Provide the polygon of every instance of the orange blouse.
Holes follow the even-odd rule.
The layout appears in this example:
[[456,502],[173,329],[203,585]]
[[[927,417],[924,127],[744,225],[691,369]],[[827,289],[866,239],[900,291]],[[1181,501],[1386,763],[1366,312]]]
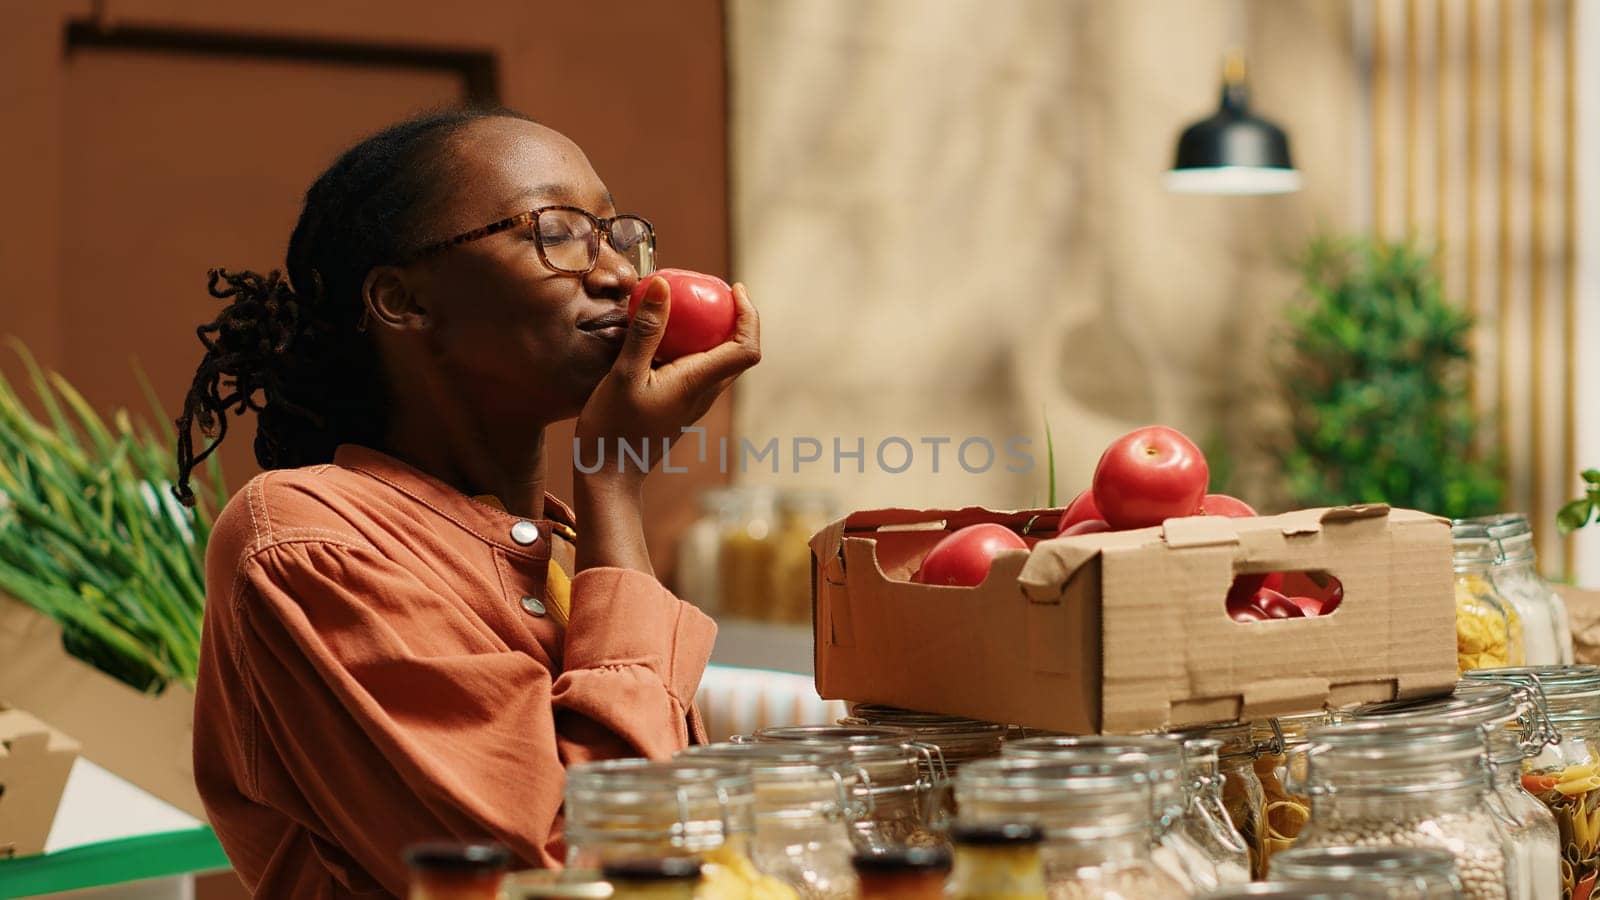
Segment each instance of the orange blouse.
[[[552,544],[571,531],[571,512],[551,497],[545,520],[523,521],[374,450],[346,445],[330,465],[267,472],[244,486],[218,518],[207,552],[207,606],[195,711],[194,756],[197,785],[219,839],[246,885],[263,899],[404,895],[402,847],[435,837],[499,840],[527,865],[558,867],[562,862],[561,809],[565,766],[579,761],[627,756],[666,757],[701,735],[691,704],[715,637],[713,622],[646,574],[617,568],[590,568],[568,579],[551,571]],[[553,550],[558,560],[571,555],[564,543]]]

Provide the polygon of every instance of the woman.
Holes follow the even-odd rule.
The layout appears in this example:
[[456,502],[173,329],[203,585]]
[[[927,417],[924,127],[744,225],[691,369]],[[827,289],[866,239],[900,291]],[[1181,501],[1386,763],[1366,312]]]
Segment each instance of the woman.
[[[213,271],[211,292],[229,304],[200,334],[207,348],[179,420],[180,498],[193,468],[226,434],[228,411],[257,413],[256,456],[267,471],[238,492],[218,519],[207,554],[208,601],[195,714],[195,778],[214,827],[237,871],[258,898],[380,896],[404,892],[403,845],[435,835],[501,840],[527,865],[560,866],[564,766],[594,758],[670,755],[699,734],[691,703],[715,634],[712,622],[654,580],[643,539],[640,470],[576,473],[574,514],[544,491],[546,426],[573,417],[582,446],[618,439],[658,447],[704,414],[733,378],[759,360],[758,318],[741,286],[736,339],[657,369],[650,364],[671,306],[665,280],[655,279],[631,324],[625,313],[629,293],[653,264],[654,234],[641,218],[617,215],[612,198],[577,145],[513,112],[450,111],[401,123],[354,146],[311,186],[287,252],[287,276]],[[213,440],[197,455],[189,435],[195,424]]]

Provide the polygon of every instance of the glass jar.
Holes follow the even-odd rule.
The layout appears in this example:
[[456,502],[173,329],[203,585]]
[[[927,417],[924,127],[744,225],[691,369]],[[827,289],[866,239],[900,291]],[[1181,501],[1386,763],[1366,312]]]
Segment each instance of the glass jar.
[[1458,672],[1463,673],[1475,669],[1523,666],[1525,658],[1521,619],[1496,589],[1492,576],[1492,569],[1498,557],[1498,550],[1484,525],[1462,522],[1452,526],[1455,584]]
[[952,866],[951,854],[942,848],[920,847],[907,847],[872,853],[858,853],[852,861],[859,882],[861,900],[943,900],[946,879]]
[[608,863],[601,872],[613,889],[611,896],[616,900],[694,900],[702,875],[700,862],[684,857],[665,857],[657,859],[637,859]]
[[1255,772],[1262,787],[1263,803],[1258,834],[1258,878],[1266,878],[1270,872],[1270,862],[1275,854],[1292,847],[1310,817],[1310,802],[1308,797],[1289,788],[1304,781],[1304,750],[1308,743],[1310,729],[1333,723],[1333,717],[1327,711],[1280,717],[1252,724],[1252,734],[1260,751],[1254,763]]
[[1152,797],[1148,758],[1105,759],[1089,763],[1033,757],[1005,757],[972,763],[955,779],[961,810],[957,828],[1032,825],[1044,830],[1045,843],[1041,851],[1044,875],[1051,898],[1150,900],[1188,896],[1193,892],[1159,865],[1154,857],[1158,812]]
[[1484,670],[1468,673],[1468,679],[1532,685],[1543,698],[1549,727],[1559,735],[1559,740],[1550,740],[1539,732],[1538,722],[1527,727],[1521,736],[1533,751],[1523,763],[1521,784],[1555,815],[1561,838],[1561,897],[1565,900],[1589,895],[1600,872],[1600,732],[1600,667],[1582,665]]
[[825,492],[805,490],[788,490],[779,495],[777,507],[778,523],[774,539],[773,556],[772,620],[794,624],[810,624],[812,620],[812,583],[813,563],[810,542],[812,536],[829,525],[833,517],[833,496]]
[[1228,818],[1247,851],[1251,878],[1261,878],[1265,875],[1260,850],[1261,818],[1265,805],[1262,784],[1255,770],[1255,761],[1260,752],[1249,723],[1231,723],[1196,727],[1167,733],[1171,737],[1187,744],[1193,740],[1214,739],[1220,744],[1218,752],[1221,780],[1221,801]]
[[945,839],[934,826],[938,794],[943,793],[949,777],[937,748],[916,742],[911,732],[886,727],[813,725],[776,727],[760,730],[753,737],[754,741],[793,743],[815,748],[841,749],[849,753],[860,774],[852,792],[864,814],[855,820],[853,838],[857,851],[872,852],[911,846],[943,846]]
[[1251,861],[1249,850],[1233,823],[1223,798],[1224,777],[1221,772],[1219,754],[1222,743],[1216,739],[1202,738],[1184,742],[1182,746],[1186,772],[1187,805],[1178,827],[1207,858],[1208,868],[1215,869],[1217,886],[1249,882]]
[[1395,900],[1457,900],[1463,896],[1463,889],[1453,853],[1440,849],[1422,848],[1333,847],[1320,849],[1301,848],[1288,851],[1277,857],[1275,878],[1286,883],[1326,881],[1368,884],[1382,888],[1382,896]]
[[1311,816],[1296,845],[1303,848],[1412,846],[1441,848],[1452,853],[1468,900],[1508,900],[1518,884],[1515,851],[1490,806],[1492,793],[1487,737],[1480,726],[1469,723],[1416,724],[1367,720],[1313,728],[1310,733],[1305,790],[1311,799]]
[[865,725],[897,728],[910,732],[918,743],[937,749],[942,773],[926,770],[925,777],[943,787],[935,794],[930,822],[935,828],[944,827],[957,813],[955,797],[950,788],[951,780],[967,762],[998,756],[1010,730],[1007,726],[959,717],[922,713],[873,704],[854,704],[851,709],[852,715],[840,720],[841,725]]
[[769,620],[772,614],[771,586],[774,572],[776,516],[776,491],[766,486],[747,486],[736,489],[731,502],[733,507],[724,521],[718,560],[720,606],[723,613],[733,617],[757,620]]
[[1532,528],[1525,515],[1515,513],[1470,520],[1486,526],[1498,549],[1497,561],[1492,573],[1496,587],[1522,618],[1527,665],[1534,666],[1570,664],[1574,662],[1569,616],[1563,599],[1538,572]]
[[1187,806],[1182,743],[1167,737],[1067,736],[1029,739],[1007,744],[1003,751],[1003,757],[1091,764],[1111,762],[1127,762],[1142,765],[1150,784],[1151,812],[1155,825],[1151,833],[1152,859],[1188,892],[1212,889],[1224,883],[1216,865],[1179,826]]
[[733,528],[738,507],[735,494],[727,488],[711,488],[703,491],[698,496],[699,516],[680,537],[677,550],[676,594],[712,616],[721,611],[720,558],[723,534]]
[[758,896],[791,900],[797,894],[784,883],[757,870],[749,856],[754,827],[755,792],[751,775],[728,768],[685,761],[658,762],[636,758],[576,764],[568,768],[564,812],[568,867],[600,868],[609,863],[676,856],[703,862],[699,892],[702,897]]
[[754,785],[755,833],[750,845],[750,859],[759,870],[784,881],[803,898],[838,900],[854,897],[857,890],[851,859],[854,853],[849,822],[856,817],[856,803],[852,798],[852,786],[869,776],[859,776],[848,752],[777,743],[723,743],[689,747],[677,756],[681,760],[710,765],[728,765],[750,774]]
[[415,844],[405,848],[404,858],[409,874],[408,900],[496,900],[510,860],[510,852],[502,845],[491,843],[467,843],[438,841]]
[[[1523,761],[1540,750],[1550,732],[1542,697],[1528,686],[1469,679],[1459,684],[1453,694],[1443,698],[1378,704],[1354,710],[1354,718],[1413,723],[1435,721],[1470,723],[1483,728],[1488,736],[1495,802],[1489,808],[1497,814],[1515,849],[1519,883],[1512,897],[1522,900],[1557,897],[1560,890],[1560,834],[1553,814],[1522,787],[1521,778]],[[1523,735],[1538,735],[1536,740],[1525,739]]]
[[506,876],[500,888],[504,900],[604,900],[612,895],[612,886],[604,880],[599,871],[565,869],[559,870],[540,869],[515,872]]

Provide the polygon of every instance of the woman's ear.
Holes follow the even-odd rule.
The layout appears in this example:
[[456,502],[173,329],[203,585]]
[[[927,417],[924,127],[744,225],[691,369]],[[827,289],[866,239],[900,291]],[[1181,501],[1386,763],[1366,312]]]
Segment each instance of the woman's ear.
[[394,266],[377,266],[368,272],[363,284],[362,297],[366,308],[365,319],[373,325],[404,331],[424,331],[431,326],[431,318],[402,268]]

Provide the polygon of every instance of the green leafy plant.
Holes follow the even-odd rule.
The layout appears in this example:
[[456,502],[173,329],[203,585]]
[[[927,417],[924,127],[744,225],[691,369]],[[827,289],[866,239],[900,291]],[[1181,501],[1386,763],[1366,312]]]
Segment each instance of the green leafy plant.
[[1378,501],[1458,518],[1496,511],[1504,491],[1493,460],[1480,457],[1474,450],[1479,424],[1469,398],[1472,317],[1443,295],[1433,253],[1410,243],[1391,243],[1375,239],[1322,237],[1313,241],[1300,263],[1305,298],[1287,312],[1293,354],[1279,373],[1292,413],[1292,438],[1276,448],[1292,500],[1303,507]]
[[[179,505],[169,492],[177,471],[170,443],[122,409],[104,420],[62,376],[42,371],[20,342],[13,344],[29,375],[42,420],[33,414],[7,380],[0,375],[0,590],[61,623],[68,651],[140,690],[158,690],[171,681],[194,684],[204,597],[204,550],[214,516],[228,496],[214,456],[207,485],[197,485],[197,506],[191,510]],[[169,420],[146,385],[146,392],[161,422]]]
[[1560,533],[1564,535],[1569,534],[1592,523],[1600,512],[1600,469],[1587,469],[1580,474],[1586,488],[1584,496],[1567,503],[1558,511],[1557,523]]

